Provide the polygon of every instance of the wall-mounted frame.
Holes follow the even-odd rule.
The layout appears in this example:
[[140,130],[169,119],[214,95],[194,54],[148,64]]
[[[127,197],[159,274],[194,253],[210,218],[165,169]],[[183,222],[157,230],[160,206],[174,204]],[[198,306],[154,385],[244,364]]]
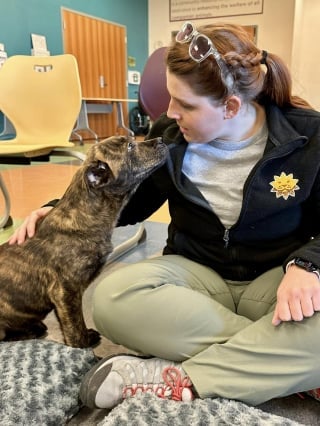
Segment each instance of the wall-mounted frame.
[[257,14],[263,14],[263,6],[264,0],[242,0],[241,2],[233,0],[203,0],[196,2],[193,0],[170,0],[169,11],[169,19],[171,22],[176,21],[190,20],[210,18],[237,16]]

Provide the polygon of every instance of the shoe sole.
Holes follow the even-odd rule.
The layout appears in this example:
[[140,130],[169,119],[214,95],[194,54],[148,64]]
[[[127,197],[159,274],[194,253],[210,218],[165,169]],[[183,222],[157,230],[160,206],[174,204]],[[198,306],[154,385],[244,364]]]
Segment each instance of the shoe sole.
[[98,391],[101,385],[106,378],[110,371],[112,367],[112,363],[116,360],[129,360],[133,358],[151,358],[149,357],[138,356],[131,354],[120,354],[108,356],[102,359],[91,369],[86,373],[81,383],[79,393],[80,399],[85,406],[91,408],[97,408],[101,409],[106,408],[114,408],[112,407],[101,407],[96,405],[95,400]]

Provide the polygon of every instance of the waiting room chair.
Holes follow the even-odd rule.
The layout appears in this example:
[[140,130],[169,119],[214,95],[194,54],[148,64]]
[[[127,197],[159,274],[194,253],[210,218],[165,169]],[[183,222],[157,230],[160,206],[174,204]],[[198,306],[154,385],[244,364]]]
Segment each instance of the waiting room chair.
[[[0,69],[0,110],[15,130],[15,136],[11,139],[0,140],[0,156],[4,164],[9,157],[16,156],[35,157],[44,156],[71,156],[83,161],[86,154],[73,149],[74,145],[69,140],[80,111],[82,98],[81,86],[76,58],[68,53],[60,55],[42,57],[18,55],[10,57]],[[144,231],[142,224],[135,235],[115,248],[108,261],[114,260],[132,248],[143,239]],[[5,202],[4,214],[0,221],[0,229],[13,224],[10,215],[10,198],[4,181],[0,176],[0,188]]]
[[166,84],[166,66],[165,61],[166,47],[162,47],[155,50],[148,58],[141,76],[141,79],[139,89],[139,106],[150,118],[151,122],[155,121],[162,113],[167,111],[170,100],[170,96]]
[[49,154],[54,148],[71,148],[75,146],[69,140],[81,106],[81,87],[76,59],[70,54],[44,57],[28,56],[19,55],[10,57],[0,70],[0,109],[12,124],[16,131],[16,137],[10,140],[2,141],[0,145],[1,149],[1,155],[23,154],[31,157],[44,154]]

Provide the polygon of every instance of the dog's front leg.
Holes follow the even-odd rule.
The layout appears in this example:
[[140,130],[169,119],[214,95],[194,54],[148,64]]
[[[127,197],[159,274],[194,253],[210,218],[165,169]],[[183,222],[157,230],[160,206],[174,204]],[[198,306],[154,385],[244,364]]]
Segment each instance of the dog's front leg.
[[50,297],[55,307],[55,311],[61,327],[65,342],[69,346],[82,348],[94,346],[100,341],[100,334],[95,330],[86,328],[82,310],[82,295],[79,288],[77,292],[69,291],[60,285],[55,287],[55,290],[51,292]]

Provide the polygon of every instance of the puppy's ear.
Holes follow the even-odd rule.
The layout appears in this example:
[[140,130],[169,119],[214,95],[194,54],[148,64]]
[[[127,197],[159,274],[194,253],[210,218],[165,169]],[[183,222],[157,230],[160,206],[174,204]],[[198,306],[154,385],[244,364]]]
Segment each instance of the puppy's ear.
[[94,188],[98,188],[108,183],[108,182],[113,176],[112,172],[110,168],[107,163],[99,161],[95,164],[90,165],[86,171],[86,179],[88,183],[89,186]]

